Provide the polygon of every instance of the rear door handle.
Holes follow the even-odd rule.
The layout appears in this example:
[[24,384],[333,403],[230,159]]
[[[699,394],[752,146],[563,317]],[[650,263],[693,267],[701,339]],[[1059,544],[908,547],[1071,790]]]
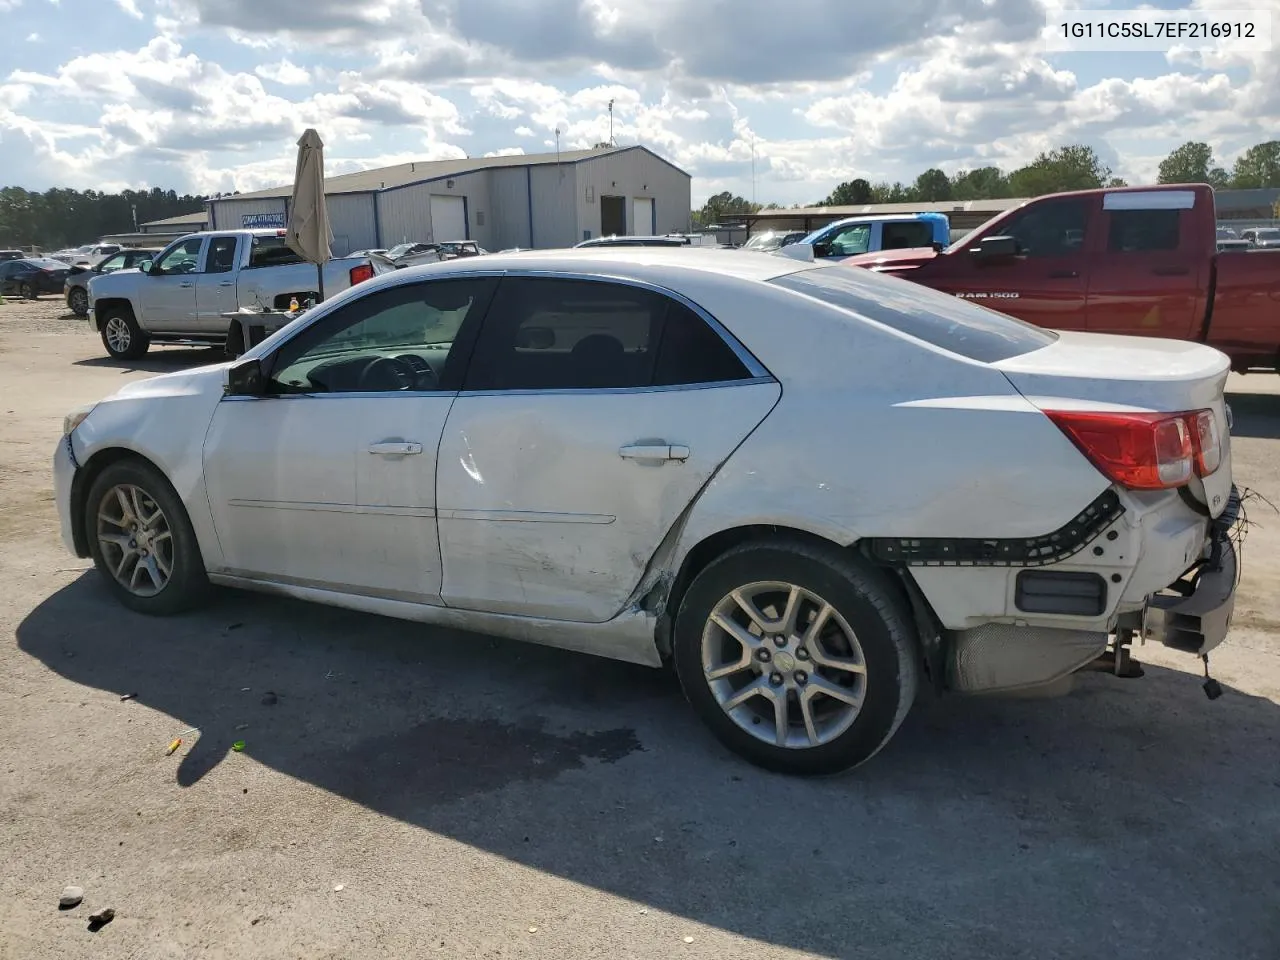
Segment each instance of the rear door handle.
[[235,281],[221,281],[218,286],[225,287],[231,287],[235,285]]
[[1189,267],[1161,267],[1153,268],[1152,273],[1157,276],[1184,276],[1189,275],[1190,271]]
[[422,444],[417,442],[395,441],[385,441],[368,445],[369,454],[384,456],[404,456],[421,454],[423,450]]
[[1048,274],[1048,278],[1058,279],[1079,278],[1079,272],[1075,270],[1061,270],[1059,271],[1053,271]]
[[675,445],[658,442],[648,442],[627,445],[619,448],[619,454],[622,458],[645,461],[683,461],[689,459],[691,452],[688,446],[680,445]]
[[179,288],[189,288],[193,286],[193,283],[190,281],[184,281],[179,284]]

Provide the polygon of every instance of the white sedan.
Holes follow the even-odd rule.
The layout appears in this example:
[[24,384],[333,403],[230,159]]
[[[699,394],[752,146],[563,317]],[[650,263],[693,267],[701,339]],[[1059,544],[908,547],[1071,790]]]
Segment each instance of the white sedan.
[[838,771],[868,760],[893,736],[925,678],[941,691],[1009,690],[1053,683],[1142,634],[1199,656],[1223,640],[1233,603],[1237,559],[1228,535],[1235,508],[1224,397],[1227,357],[1195,343],[1048,332],[968,302],[870,271],[735,251],[645,248],[531,252],[455,260],[391,273],[338,294],[233,362],[141,380],[68,417],[54,466],[65,543],[96,566],[120,602],[137,611],[167,615],[193,607],[213,584],[273,592],[363,611],[522,639],[675,670],[694,709],[727,746],[758,765],[802,774]]

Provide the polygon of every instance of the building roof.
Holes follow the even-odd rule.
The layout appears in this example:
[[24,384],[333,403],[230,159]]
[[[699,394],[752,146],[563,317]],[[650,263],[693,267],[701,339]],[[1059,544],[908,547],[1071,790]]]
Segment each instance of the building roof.
[[139,227],[181,227],[208,223],[208,214],[204,211],[193,213],[141,223]]
[[[644,147],[633,146],[545,153],[413,162],[328,177],[325,181],[325,192],[330,195],[375,192],[496,168],[513,168],[558,164],[572,164],[635,150],[643,150],[674,168],[673,164]],[[292,183],[277,187],[220,198],[224,200],[238,200],[289,197],[292,193]]]

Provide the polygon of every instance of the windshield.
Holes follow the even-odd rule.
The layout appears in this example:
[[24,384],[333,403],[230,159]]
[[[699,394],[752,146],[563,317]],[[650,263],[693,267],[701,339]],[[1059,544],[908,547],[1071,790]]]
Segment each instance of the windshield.
[[1272,228],[1264,228],[1256,231],[1256,238],[1259,240],[1273,240],[1280,239],[1280,229]]
[[892,276],[836,265],[800,271],[773,279],[771,283],[808,296],[971,360],[992,363],[1038,350],[1057,341],[1057,334],[979,305]]
[[393,247],[385,253],[388,258],[395,259],[405,255],[422,245],[415,243],[403,243]]
[[783,234],[771,231],[753,236],[743,244],[743,249],[767,251],[779,248],[782,244]]

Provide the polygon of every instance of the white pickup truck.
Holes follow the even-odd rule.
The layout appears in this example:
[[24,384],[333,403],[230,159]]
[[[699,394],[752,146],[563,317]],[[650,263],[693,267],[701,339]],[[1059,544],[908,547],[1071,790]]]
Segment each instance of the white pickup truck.
[[[230,322],[227,316],[243,307],[264,310],[285,310],[295,295],[300,302],[318,296],[316,266],[302,261],[286,244],[284,230],[260,230],[207,231],[184,236],[163,249],[146,271],[130,269],[94,277],[89,284],[89,323],[99,332],[107,352],[114,358],[131,359],[144,355],[152,342],[198,345],[225,345]],[[330,260],[323,267],[325,297],[395,268],[379,257],[355,256]]]

